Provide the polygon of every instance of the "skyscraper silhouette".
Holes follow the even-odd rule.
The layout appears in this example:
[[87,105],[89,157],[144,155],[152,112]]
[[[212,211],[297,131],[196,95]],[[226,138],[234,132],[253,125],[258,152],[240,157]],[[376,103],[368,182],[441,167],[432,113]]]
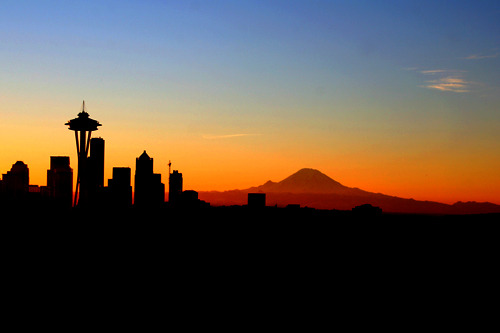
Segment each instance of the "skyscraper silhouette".
[[73,171],[70,165],[70,158],[67,156],[50,156],[50,168],[47,172],[47,184],[49,195],[52,201],[57,207],[64,208],[71,208],[73,196]]
[[136,158],[135,188],[134,199],[134,204],[139,207],[156,206],[164,202],[164,198],[165,188],[163,183],[161,183],[161,174],[153,174],[153,159],[149,157],[145,150],[138,159]]
[[88,169],[88,204],[94,207],[99,206],[103,204],[104,186],[104,170],[105,144],[104,139],[100,138],[92,138],[90,141],[90,154],[89,152],[87,171]]
[[90,154],[88,159],[89,175],[89,183],[92,188],[102,188],[104,185],[104,172],[105,150],[105,143],[104,139],[100,138],[92,138],[90,141]]
[[169,203],[170,203],[174,205],[178,203],[181,197],[181,196],[183,189],[183,182],[182,173],[179,173],[177,169],[172,171],[174,172],[169,175]]

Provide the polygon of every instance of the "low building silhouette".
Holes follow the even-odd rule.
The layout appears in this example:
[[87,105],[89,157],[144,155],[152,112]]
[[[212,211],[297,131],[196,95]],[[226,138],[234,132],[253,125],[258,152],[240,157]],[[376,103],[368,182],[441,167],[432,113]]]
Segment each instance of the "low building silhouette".
[[248,193],[248,207],[251,208],[264,208],[266,205],[266,194],[264,193]]
[[370,204],[363,204],[352,208],[352,212],[355,214],[360,215],[371,216],[378,215],[382,214],[382,209],[379,207],[373,206]]
[[131,169],[127,167],[113,167],[113,172],[112,177],[114,178],[108,180],[108,190],[107,192],[109,204],[114,207],[126,208],[132,206],[132,197],[131,174]]
[[18,161],[13,164],[10,171],[7,171],[7,173],[2,175],[2,185],[3,191],[8,198],[16,200],[25,198],[29,192],[29,168],[23,161]]
[[200,208],[205,208],[210,207],[210,204],[204,201],[199,199],[198,192],[193,190],[184,190],[180,195],[178,199],[173,207],[175,208],[179,208],[192,210],[196,210]]
[[194,208],[198,208],[199,206],[198,192],[193,190],[186,190],[181,193],[180,198],[180,202],[183,207]]

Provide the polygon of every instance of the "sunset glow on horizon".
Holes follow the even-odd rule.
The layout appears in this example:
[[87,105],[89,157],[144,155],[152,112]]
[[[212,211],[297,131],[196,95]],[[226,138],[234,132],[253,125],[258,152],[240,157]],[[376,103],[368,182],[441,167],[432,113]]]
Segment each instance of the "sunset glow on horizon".
[[451,203],[458,201],[500,202],[500,1],[83,1],[20,1],[4,1],[0,6],[0,175],[6,173],[18,159],[29,166],[31,184],[46,185],[50,156],[69,156],[76,178],[77,160],[74,134],[64,124],[79,113],[84,99],[88,114],[103,125],[91,136],[105,139],[105,185],[112,174],[112,167],[130,167],[135,173],[135,160],[145,149],[168,188],[168,163],[184,175],[184,188],[199,191],[243,189],[283,179],[302,168],[314,168],[346,186],[402,197]]

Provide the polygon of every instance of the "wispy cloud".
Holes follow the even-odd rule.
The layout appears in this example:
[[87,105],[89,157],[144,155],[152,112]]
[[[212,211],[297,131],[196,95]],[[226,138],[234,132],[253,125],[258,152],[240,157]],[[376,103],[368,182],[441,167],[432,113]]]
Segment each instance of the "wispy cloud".
[[431,70],[422,70],[418,71],[422,74],[427,75],[436,75],[440,74],[445,75],[462,75],[460,74],[465,73],[467,72],[462,70],[448,69],[435,69]]
[[448,76],[450,77],[445,77],[434,80],[427,81],[427,83],[424,87],[432,89],[436,89],[441,91],[445,91],[459,93],[465,93],[470,91],[469,88],[470,83],[462,78],[458,77]]
[[420,73],[428,75],[432,75],[441,73],[445,73],[449,71],[448,70],[438,69],[434,70],[424,70],[420,71]]
[[464,58],[464,59],[471,60],[487,59],[490,58],[497,58],[500,54],[500,53],[495,53],[497,54],[484,55],[486,54],[474,54]]
[[459,93],[465,93],[470,92],[470,86],[474,83],[467,81],[464,77],[466,71],[459,70],[441,69],[433,69],[429,70],[420,70],[417,72],[433,79],[425,81],[427,83],[421,86],[429,89],[433,89],[441,91]]
[[239,137],[252,136],[258,136],[262,134],[250,133],[239,133],[241,134],[236,134],[218,135],[203,135],[202,137],[205,139],[210,139],[208,140],[217,139],[226,139]]

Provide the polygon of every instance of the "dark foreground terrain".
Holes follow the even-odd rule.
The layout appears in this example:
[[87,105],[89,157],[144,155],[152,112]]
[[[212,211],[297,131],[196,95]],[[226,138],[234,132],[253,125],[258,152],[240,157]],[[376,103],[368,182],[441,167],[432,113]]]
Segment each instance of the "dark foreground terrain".
[[141,209],[134,207],[124,209],[110,208],[90,208],[86,209],[76,208],[62,210],[11,206],[13,207],[3,207],[1,219],[4,225],[8,225],[32,223],[48,226],[55,223],[63,223],[69,226],[86,225],[94,225],[107,226],[124,224],[170,226],[181,226],[186,223],[192,225],[204,223],[214,225],[221,223],[228,223],[235,226],[251,223],[257,225],[268,223],[267,226],[276,225],[285,225],[289,223],[298,223],[303,224],[312,223],[327,226],[334,226],[340,223],[354,222],[359,223],[391,223],[402,224],[419,222],[425,224],[430,223],[491,222],[500,221],[500,213],[482,214],[419,214],[389,213],[378,211],[332,210],[292,207],[281,208],[277,207],[251,208],[247,206],[230,206],[194,208],[190,207],[170,208],[166,206],[159,208],[147,208]]
[[[9,293],[9,309],[23,309],[28,306],[53,312],[48,302],[58,302],[57,318],[77,313],[71,304],[77,303],[98,316],[113,318],[128,325],[142,310],[149,317],[164,317],[166,312],[186,323],[208,320],[193,317],[193,308],[223,312],[209,318],[248,316],[238,324],[254,321],[253,316],[276,316],[277,309],[299,309],[298,318],[310,309],[316,315],[329,317],[340,309],[357,320],[359,306],[388,311],[383,302],[392,304],[389,316],[412,313],[405,304],[425,304],[426,311],[442,315],[442,299],[461,305],[469,295],[489,295],[491,288],[483,282],[494,277],[498,247],[499,215],[447,216],[380,214],[357,214],[350,211],[326,211],[297,208],[267,208],[253,211],[247,207],[212,207],[204,209],[110,210],[103,211],[74,209],[66,211],[22,210],[11,208],[8,213],[4,208],[0,228],[4,290]],[[113,309],[126,316],[109,317]],[[140,320],[139,327],[143,328],[148,320]],[[286,322],[296,323],[296,319],[286,318]]]
[[50,242],[50,240],[76,242],[121,243],[153,245],[195,242],[209,244],[220,241],[239,242],[287,242],[293,239],[300,243],[315,242],[346,242],[350,239],[357,242],[362,239],[372,243],[384,240],[399,241],[417,241],[431,238],[438,241],[440,237],[443,242],[462,239],[470,243],[471,238],[492,237],[497,238],[500,227],[500,214],[446,215],[402,214],[375,212],[362,212],[314,209],[294,207],[285,208],[269,207],[258,209],[252,209],[246,206],[231,206],[229,207],[180,208],[138,209],[133,207],[128,209],[108,209],[32,210],[13,207],[3,210],[1,224],[4,240],[8,240],[11,232],[28,237],[35,237],[34,241]]

